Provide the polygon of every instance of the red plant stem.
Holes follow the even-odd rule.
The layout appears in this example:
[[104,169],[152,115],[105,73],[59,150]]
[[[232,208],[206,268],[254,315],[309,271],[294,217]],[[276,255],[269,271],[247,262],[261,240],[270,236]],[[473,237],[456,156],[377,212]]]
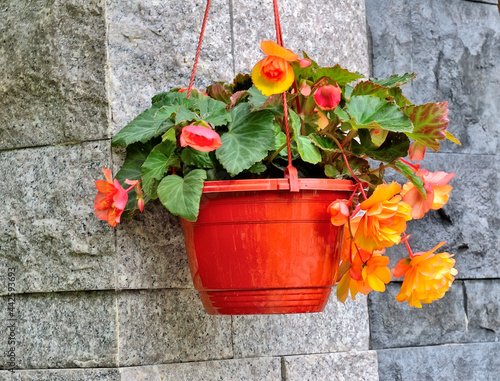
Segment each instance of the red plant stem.
[[413,164],[401,158],[399,160],[405,164],[411,167],[416,171],[419,169]]
[[411,258],[413,259],[414,257],[414,255],[410,246],[407,239],[406,239],[404,243],[405,243],[406,247],[410,257]]
[[297,95],[296,100],[297,114],[301,114],[301,110],[299,98],[299,94],[296,81],[294,80],[293,84],[294,88],[295,91]]

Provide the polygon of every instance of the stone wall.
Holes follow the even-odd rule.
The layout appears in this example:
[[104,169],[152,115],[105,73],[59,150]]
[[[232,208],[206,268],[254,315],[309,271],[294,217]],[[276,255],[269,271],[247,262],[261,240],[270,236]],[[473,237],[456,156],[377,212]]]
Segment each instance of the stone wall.
[[[451,183],[454,188],[449,203],[439,212],[431,211],[431,215],[423,221],[411,221],[409,231],[415,234],[410,240],[415,251],[426,251],[441,241],[448,240],[443,250],[454,253],[459,273],[453,286],[443,299],[416,311],[392,300],[400,288],[398,283],[391,284],[388,293],[369,295],[371,349],[377,350],[380,380],[498,380],[500,375],[500,265],[498,249],[500,245],[499,137],[500,127],[500,19],[496,0],[475,1],[455,0],[366,0],[368,26],[371,37],[373,76],[382,77],[395,73],[415,72],[419,75],[405,90],[408,96],[418,104],[433,101],[448,101],[450,108],[450,131],[463,142],[460,147],[450,142],[444,143],[440,153],[428,153],[422,166],[431,170],[443,170],[457,173]],[[395,261],[403,255],[399,250],[392,250],[391,254]]]
[[[5,0],[0,6],[0,192],[5,203],[0,220],[0,319],[3,334],[0,339],[0,380],[66,381],[191,380],[378,380],[377,353],[369,348],[369,324],[367,298],[343,305],[332,299],[323,313],[306,315],[213,317],[206,314],[192,286],[179,221],[151,202],[144,213],[114,229],[93,216],[94,181],[102,177],[101,168],[117,167],[122,159],[120,152],[111,149],[109,138],[149,104],[152,95],[172,87],[187,87],[205,4],[202,0],[32,0]],[[368,74],[369,62],[364,1],[280,0],[284,39],[288,48],[298,51],[305,50],[322,64],[337,63]],[[201,88],[214,80],[229,80],[239,71],[249,71],[260,56],[259,41],[274,38],[272,1],[213,0],[195,86]],[[16,345],[7,343],[12,332]],[[12,360],[16,372],[8,372]]]

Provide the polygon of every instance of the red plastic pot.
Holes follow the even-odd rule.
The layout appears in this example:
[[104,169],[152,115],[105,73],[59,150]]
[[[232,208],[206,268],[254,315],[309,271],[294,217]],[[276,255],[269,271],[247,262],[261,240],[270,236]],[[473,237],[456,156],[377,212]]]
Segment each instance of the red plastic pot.
[[193,223],[181,218],[193,282],[207,312],[214,315],[263,314],[273,314],[319,312],[323,310],[336,280],[339,264],[343,228],[331,225],[327,206],[336,199],[348,199],[353,188],[352,182],[344,180],[318,179],[299,179],[300,192],[290,193],[288,179],[260,179],[254,180],[214,181],[205,183],[198,220]]

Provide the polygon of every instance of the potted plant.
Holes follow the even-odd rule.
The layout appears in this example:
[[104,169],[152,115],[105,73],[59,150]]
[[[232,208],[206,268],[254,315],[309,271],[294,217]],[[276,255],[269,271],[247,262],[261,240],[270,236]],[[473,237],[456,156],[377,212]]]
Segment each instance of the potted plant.
[[[397,263],[391,274],[404,277],[402,288],[396,299],[417,307],[442,297],[455,278],[454,261],[448,253],[434,253],[443,243],[428,252],[413,253],[407,241],[406,224],[410,219],[422,218],[427,211],[440,208],[447,202],[454,174],[427,171],[414,162],[423,158],[427,147],[436,151],[444,138],[459,143],[448,131],[448,106],[446,102],[414,105],[404,96],[401,87],[416,77],[412,72],[384,79],[366,79],[360,74],[337,66],[321,68],[305,54],[303,58],[271,41],[262,41],[261,46],[266,57],[255,65],[251,75],[238,75],[232,83],[214,83],[205,90],[175,89],[154,96],[151,106],[121,130],[112,140],[113,145],[127,147],[127,155],[122,167],[113,180],[109,170],[104,170],[106,180],[97,180],[96,215],[113,226],[152,199],[158,199],[172,213],[181,217],[193,280],[207,311],[212,314],[234,314],[315,312],[323,309],[333,286],[337,283],[337,296],[342,301],[357,294],[384,290],[391,277],[388,257],[384,255],[385,248],[397,244],[406,244],[410,255]],[[383,181],[386,169],[397,171],[408,180],[404,185]]]

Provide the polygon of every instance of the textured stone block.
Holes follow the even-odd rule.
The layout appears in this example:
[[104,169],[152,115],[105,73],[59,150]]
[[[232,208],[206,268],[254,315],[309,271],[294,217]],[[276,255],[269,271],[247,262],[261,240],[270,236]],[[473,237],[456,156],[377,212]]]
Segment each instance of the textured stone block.
[[401,348],[377,351],[378,355],[379,373],[380,380],[416,380],[420,381],[447,380],[467,380],[496,381],[500,372],[500,343],[491,343],[474,344],[462,345],[448,345],[414,348]]
[[496,6],[472,1],[454,0],[450,1],[432,0],[409,1],[402,5],[400,1],[375,0],[367,2],[367,17],[373,41],[373,75],[382,77],[389,74],[388,69],[397,69],[400,73],[413,71],[420,74],[407,90],[411,99],[417,104],[433,101],[448,101],[450,106],[450,130],[462,143],[462,147],[450,142],[443,142],[443,151],[488,154],[498,153],[499,126],[500,98],[500,20]]
[[168,213],[161,203],[151,201],[146,206],[143,214],[136,214],[133,221],[126,222],[117,229],[118,287],[123,289],[168,288],[193,288],[184,242],[184,238],[180,224],[179,218]]
[[[112,108],[112,124],[115,132],[123,127],[138,114],[151,105],[152,95],[177,87],[183,88],[188,87],[204,14],[206,2],[191,0],[174,0],[167,3],[157,0],[111,0],[108,7],[108,33],[110,76],[110,96]],[[197,70],[195,86],[203,90],[210,82],[233,79],[233,66],[229,1],[218,0],[212,2]]]
[[284,380],[289,381],[328,381],[332,380],[341,381],[378,381],[377,353],[373,351],[361,352],[339,353],[298,356],[290,356],[284,357],[285,369],[285,375]]
[[406,303],[397,302],[394,298],[399,292],[401,284],[390,283],[384,293],[373,292],[369,294],[369,304],[371,339],[371,345],[373,349],[397,347],[429,345],[467,341],[467,323],[462,282],[456,281],[442,299],[426,305],[419,309],[411,307]]
[[0,371],[0,380],[17,381],[120,381],[120,374],[118,369],[84,369],[80,370],[74,369],[66,369],[62,370],[30,370],[16,371],[13,373],[6,371]]
[[1,292],[6,293],[6,267],[16,268],[16,292],[43,292],[47,291],[109,289],[115,287],[115,253],[113,228],[95,217],[93,211],[93,200],[96,193],[94,181],[103,177],[101,167],[110,167],[109,142],[102,141],[82,144],[0,152],[0,190],[4,204],[9,208],[4,208],[0,220],[0,280]]
[[123,368],[121,375],[121,381],[133,381],[137,380],[150,381],[160,381],[164,380],[175,381],[252,381],[256,380],[263,381],[281,381],[281,362],[279,358],[260,358],[258,359],[247,359],[199,362],[180,364],[161,365],[137,367]]
[[[368,46],[366,33],[365,2],[360,0],[349,0],[340,2],[315,0],[307,1],[292,0],[278,3],[285,47],[302,56],[303,50],[320,65],[333,66],[337,63],[353,71],[358,71],[367,75],[369,71]],[[235,71],[249,73],[255,64],[264,57],[260,49],[260,43],[263,39],[276,41],[276,34],[272,1],[253,1],[233,0]]]
[[[9,304],[8,297],[0,297],[0,320],[3,324],[2,329],[6,332],[8,326],[9,334],[13,331],[15,343],[10,343],[6,340],[0,340],[0,369],[9,369],[12,365],[4,354],[13,352],[15,357],[13,361],[16,369],[101,367],[110,367],[117,366],[117,327],[115,309],[115,296],[113,292],[91,292],[86,293],[65,293],[43,294],[17,295],[13,304]],[[9,311],[10,306],[14,307]]]
[[336,301],[335,289],[324,311],[320,313],[280,315],[240,316],[233,316],[233,341],[235,357],[283,355],[358,350],[368,350],[369,333],[367,303],[364,296],[355,301],[349,300],[344,304]]
[[231,316],[210,316],[204,310],[196,292],[192,290],[157,290],[155,291],[123,292],[118,295],[119,332],[120,352],[120,366],[130,366],[156,364],[175,362],[196,361],[231,358],[233,355],[231,343]]
[[471,337],[471,341],[500,341],[500,280],[494,280],[469,281],[465,281],[465,288],[467,304],[468,329]]
[[0,149],[44,145],[72,141],[93,140],[108,137],[108,110],[106,88],[106,29],[104,13],[105,1],[68,0],[62,3],[46,0],[38,0],[30,3],[8,0],[3,2],[0,11],[0,53],[0,76],[2,80],[0,87]]
[[[456,172],[455,177],[450,183],[453,187],[448,203],[439,211],[432,210],[422,219],[408,222],[407,233],[413,234],[409,241],[414,252],[427,251],[442,241],[447,241],[446,245],[441,248],[440,252],[448,252],[455,255],[456,265],[458,272],[457,278],[495,278],[500,277],[500,263],[497,259],[497,253],[500,246],[500,218],[497,212],[500,207],[500,192],[499,183],[500,161],[499,156],[444,154],[435,154],[427,153],[421,167],[434,171]],[[408,255],[404,246],[400,245],[387,250],[391,257],[391,263],[395,265],[398,259]]]

